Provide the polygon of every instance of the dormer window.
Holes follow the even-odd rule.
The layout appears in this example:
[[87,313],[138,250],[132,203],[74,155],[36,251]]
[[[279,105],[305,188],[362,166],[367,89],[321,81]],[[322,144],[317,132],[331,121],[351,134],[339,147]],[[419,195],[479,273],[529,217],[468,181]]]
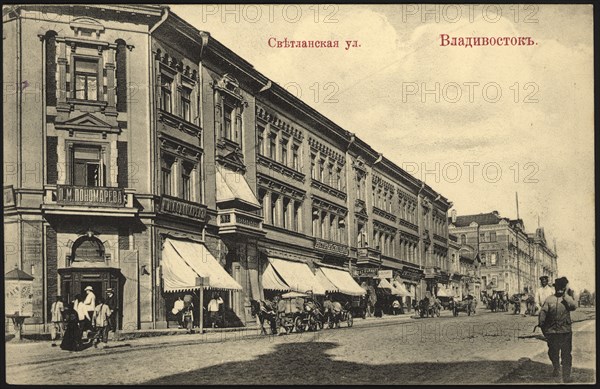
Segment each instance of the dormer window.
[[76,99],[83,100],[94,101],[98,100],[98,60],[90,59],[75,59],[75,87],[74,94]]

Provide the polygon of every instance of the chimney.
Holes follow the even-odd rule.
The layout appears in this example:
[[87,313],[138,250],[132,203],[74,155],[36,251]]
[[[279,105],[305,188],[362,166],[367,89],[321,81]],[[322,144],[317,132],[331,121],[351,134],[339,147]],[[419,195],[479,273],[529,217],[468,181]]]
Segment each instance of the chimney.
[[451,212],[451,217],[452,223],[456,223],[457,213],[455,209],[454,208]]
[[499,214],[497,210],[495,210],[491,212],[496,216],[499,217]]

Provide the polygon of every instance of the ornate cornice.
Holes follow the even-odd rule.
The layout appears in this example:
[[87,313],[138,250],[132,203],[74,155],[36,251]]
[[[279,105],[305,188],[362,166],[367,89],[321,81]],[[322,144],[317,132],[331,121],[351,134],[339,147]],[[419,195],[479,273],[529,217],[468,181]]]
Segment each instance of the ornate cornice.
[[291,197],[298,200],[302,200],[306,197],[306,193],[304,190],[296,188],[273,178],[265,175],[261,173],[257,173],[257,178],[259,187],[262,187],[271,191],[276,192],[283,195]]
[[333,160],[338,162],[338,164],[342,166],[345,165],[345,156],[342,154],[334,150],[330,147],[316,139],[312,137],[309,137],[308,143],[312,149],[318,151],[322,156],[326,156]]
[[301,142],[304,137],[303,132],[280,118],[275,114],[269,112],[262,107],[256,105],[256,117],[261,120],[269,124],[273,127],[282,131],[291,137]]

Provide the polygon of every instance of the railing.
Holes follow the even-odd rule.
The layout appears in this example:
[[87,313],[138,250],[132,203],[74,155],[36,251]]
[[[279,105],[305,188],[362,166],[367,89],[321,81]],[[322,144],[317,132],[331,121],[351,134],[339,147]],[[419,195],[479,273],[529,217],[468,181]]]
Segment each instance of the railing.
[[381,251],[373,248],[367,247],[357,248],[357,264],[366,263],[381,263]]
[[218,210],[217,224],[225,233],[227,229],[234,229],[241,226],[252,229],[262,231],[263,223],[262,217],[252,213],[239,210],[239,209]]

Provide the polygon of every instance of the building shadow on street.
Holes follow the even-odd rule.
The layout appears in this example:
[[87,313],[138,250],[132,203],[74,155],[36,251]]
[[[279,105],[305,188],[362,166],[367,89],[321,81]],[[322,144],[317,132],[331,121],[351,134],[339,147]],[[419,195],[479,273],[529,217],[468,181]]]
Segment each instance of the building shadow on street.
[[[296,342],[276,345],[273,351],[249,361],[229,362],[158,378],[142,383],[150,385],[255,384],[317,384],[321,385],[382,384],[447,384],[508,383],[561,383],[556,379],[551,377],[552,365],[524,359],[517,361],[501,361],[485,360],[448,363],[435,362],[435,355],[431,355],[431,361],[421,362],[393,363],[395,359],[406,359],[407,355],[397,356],[390,354],[389,359],[390,363],[382,364],[375,364],[341,361],[327,353],[337,347],[336,343],[326,342]],[[572,377],[578,383],[595,383],[595,371],[591,369],[574,369]],[[498,381],[490,382],[488,377],[498,376],[498,372],[505,372]],[[211,358],[208,353],[205,358]]]

